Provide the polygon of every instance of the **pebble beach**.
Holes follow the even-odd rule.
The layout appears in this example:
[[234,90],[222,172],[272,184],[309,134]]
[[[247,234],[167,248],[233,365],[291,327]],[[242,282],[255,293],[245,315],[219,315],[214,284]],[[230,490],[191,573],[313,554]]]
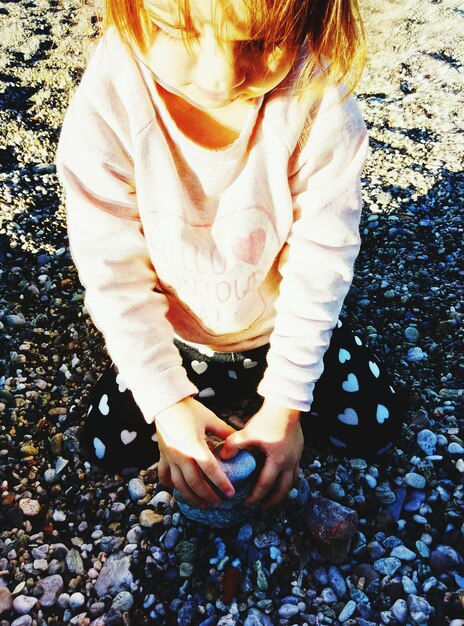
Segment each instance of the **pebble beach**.
[[[463,347],[464,129],[464,7],[456,0],[362,0],[369,54],[368,64],[356,94],[370,134],[370,152],[363,175],[362,247],[343,314],[391,372],[407,404],[406,423],[393,451],[377,464],[336,455],[334,450],[304,448],[298,483],[284,502],[270,513],[257,511],[246,523],[218,530],[191,521],[182,514],[174,496],[159,483],[156,468],[110,475],[87,462],[78,444],[89,392],[108,360],[102,339],[83,306],[84,294],[69,252],[63,194],[55,172],[54,157],[64,113],[82,72],[99,24],[95,5],[87,0],[0,0],[0,626],[142,626],[146,625],[203,626],[379,626],[464,626],[464,352]],[[349,537],[328,538],[321,510],[344,523]],[[238,428],[253,411],[245,404],[242,411],[222,416]]]

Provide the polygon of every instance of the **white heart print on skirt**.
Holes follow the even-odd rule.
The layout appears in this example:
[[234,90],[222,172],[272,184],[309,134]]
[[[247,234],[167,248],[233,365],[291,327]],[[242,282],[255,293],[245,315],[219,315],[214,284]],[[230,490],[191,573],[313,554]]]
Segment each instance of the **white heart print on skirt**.
[[120,435],[121,439],[122,442],[126,445],[130,444],[137,437],[137,433],[138,432],[134,431],[123,430]]
[[107,416],[109,413],[108,394],[103,394],[99,402],[99,403],[98,407],[101,414]]

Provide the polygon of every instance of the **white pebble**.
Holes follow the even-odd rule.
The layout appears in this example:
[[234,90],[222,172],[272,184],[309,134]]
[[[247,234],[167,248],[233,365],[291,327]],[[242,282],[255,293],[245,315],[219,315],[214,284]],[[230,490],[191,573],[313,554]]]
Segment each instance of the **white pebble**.
[[159,504],[163,504],[167,506],[170,504],[172,495],[165,491],[159,491],[151,500],[149,505],[156,506]]
[[23,615],[29,613],[36,603],[37,599],[33,597],[27,596],[22,594],[13,599],[13,605],[14,609],[18,614]]

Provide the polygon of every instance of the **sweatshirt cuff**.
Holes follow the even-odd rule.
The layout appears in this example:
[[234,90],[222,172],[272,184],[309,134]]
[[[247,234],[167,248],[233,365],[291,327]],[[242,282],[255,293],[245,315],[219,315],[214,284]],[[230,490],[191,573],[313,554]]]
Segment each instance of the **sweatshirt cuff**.
[[162,411],[187,397],[195,395],[200,391],[197,388],[188,378],[183,365],[175,365],[160,372],[145,376],[136,382],[138,383],[131,388],[134,398],[142,413],[144,418],[147,423],[152,423],[157,415]]
[[313,392],[315,383],[297,383],[286,380],[277,375],[272,374],[267,370],[257,389],[258,393],[266,399],[288,408],[298,410],[302,412],[309,412],[313,399]]

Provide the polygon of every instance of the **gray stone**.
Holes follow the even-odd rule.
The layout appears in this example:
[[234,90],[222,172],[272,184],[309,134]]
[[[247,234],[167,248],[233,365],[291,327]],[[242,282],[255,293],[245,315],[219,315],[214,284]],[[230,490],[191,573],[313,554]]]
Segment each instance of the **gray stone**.
[[387,557],[378,560],[374,562],[374,567],[380,574],[392,576],[398,572],[401,567],[401,561],[397,558],[391,557]]
[[391,607],[391,611],[396,620],[401,624],[406,624],[408,616],[408,611],[407,604],[405,600],[399,597]]
[[260,549],[264,549],[273,546],[280,546],[280,539],[275,531],[270,530],[255,537],[254,542],[255,546]]
[[405,329],[404,334],[407,340],[413,343],[417,342],[419,338],[419,331],[414,327],[410,326]]
[[134,478],[129,481],[128,485],[128,489],[131,499],[135,501],[139,500],[145,497],[147,493],[147,489],[145,483],[139,478]]
[[428,623],[429,618],[434,612],[433,608],[426,599],[416,595],[410,595],[407,599],[407,603],[410,614],[413,620],[418,624]]
[[180,541],[174,549],[175,554],[179,563],[194,563],[196,557],[198,553],[199,545],[199,540],[196,538],[192,538],[188,540],[184,540]]
[[255,608],[251,607],[248,611],[245,618],[243,626],[273,626],[273,623],[269,616]]
[[298,607],[293,604],[287,603],[283,603],[285,604],[282,604],[278,611],[279,615],[284,618],[289,619],[293,617],[299,613],[300,611]]
[[116,553],[110,555],[105,562],[95,583],[94,587],[99,599],[107,594],[113,595],[123,591],[129,590],[133,581],[133,577],[130,568],[131,557],[122,553]]
[[113,600],[112,604],[112,608],[122,612],[129,612],[132,608],[134,604],[134,599],[131,593],[127,591],[122,591],[117,594]]
[[428,429],[425,429],[420,431],[417,435],[417,442],[419,447],[428,455],[433,455],[435,452],[437,441],[437,437],[435,433]]
[[424,353],[420,347],[414,347],[410,349],[409,349],[407,354],[406,356],[406,360],[410,362],[419,362],[423,360],[427,356],[425,352]]
[[85,597],[82,593],[78,592],[72,593],[69,599],[69,605],[71,609],[75,610],[81,607],[85,604]]
[[347,590],[346,582],[339,568],[335,566],[331,565],[328,569],[328,577],[332,588],[339,598],[342,598],[345,594]]
[[[221,528],[235,525],[242,522],[248,518],[257,510],[257,506],[246,506],[241,504],[251,492],[256,480],[258,473],[256,469],[258,465],[257,460],[251,453],[245,450],[240,450],[232,460],[224,461],[218,458],[219,464],[235,487],[235,495],[231,498],[226,497],[213,487],[221,498],[221,502],[217,507],[211,506],[201,509],[186,500],[178,490],[174,488],[174,494],[180,510],[185,516],[192,520],[211,527]],[[214,449],[214,453],[218,456],[220,448]]]
[[75,575],[82,575],[84,572],[84,567],[81,555],[74,547],[65,555],[65,560],[66,566],[70,574]]
[[39,595],[38,599],[41,605],[45,607],[50,607],[54,605],[58,597],[64,589],[64,582],[60,574],[54,574],[38,581],[35,588],[40,595]]
[[425,477],[417,473],[413,472],[410,472],[405,475],[405,483],[409,486],[415,489],[424,489],[426,485],[426,481]]
[[356,604],[353,600],[349,600],[345,605],[338,617],[341,623],[347,620],[352,616],[356,609]]
[[13,607],[16,612],[22,615],[29,613],[37,602],[37,598],[21,594],[14,598],[13,603]]
[[29,615],[23,615],[15,619],[11,624],[11,626],[31,626],[33,622],[32,617]]
[[417,556],[414,552],[403,545],[399,545],[392,550],[390,554],[391,557],[395,557],[401,560],[410,561],[414,560]]

